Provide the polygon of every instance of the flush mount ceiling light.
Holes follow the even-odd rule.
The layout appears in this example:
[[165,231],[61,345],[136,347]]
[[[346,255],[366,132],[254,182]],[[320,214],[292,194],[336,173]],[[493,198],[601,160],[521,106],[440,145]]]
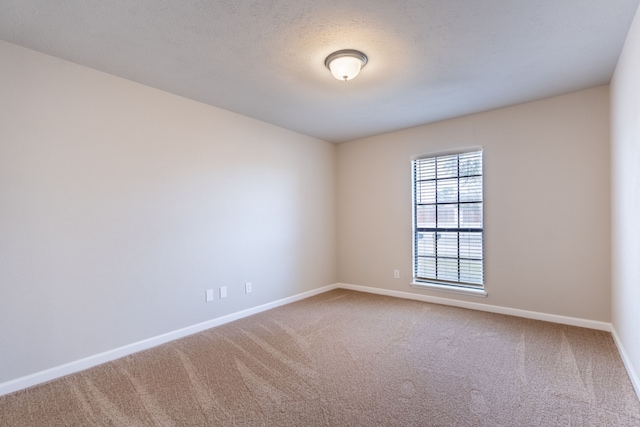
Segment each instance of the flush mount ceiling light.
[[355,78],[366,64],[368,60],[367,56],[360,51],[349,49],[337,51],[329,55],[325,60],[325,66],[330,70],[333,77],[339,80],[347,81]]

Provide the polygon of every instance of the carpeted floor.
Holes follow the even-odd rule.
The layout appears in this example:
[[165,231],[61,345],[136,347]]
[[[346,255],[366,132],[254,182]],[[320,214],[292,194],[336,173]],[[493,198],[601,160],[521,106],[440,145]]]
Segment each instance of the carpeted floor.
[[609,333],[463,309],[342,290],[336,290],[225,325],[73,375],[0,398],[0,426],[8,426],[476,426],[640,426],[640,405]]

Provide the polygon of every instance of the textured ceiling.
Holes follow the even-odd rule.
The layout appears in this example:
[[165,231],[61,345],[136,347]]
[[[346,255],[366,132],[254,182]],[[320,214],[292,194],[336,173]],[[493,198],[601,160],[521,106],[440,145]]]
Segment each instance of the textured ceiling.
[[[566,93],[608,83],[640,0],[194,0],[186,1],[164,0],[0,0],[0,39],[325,140],[340,142],[467,114]],[[345,48],[356,48],[368,54],[369,62],[355,81],[342,82],[333,79],[323,63],[328,53]]]

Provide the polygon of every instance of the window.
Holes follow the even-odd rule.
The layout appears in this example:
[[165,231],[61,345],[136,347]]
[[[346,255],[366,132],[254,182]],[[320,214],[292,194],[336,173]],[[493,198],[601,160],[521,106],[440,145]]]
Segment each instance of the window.
[[460,153],[422,158],[413,161],[414,270],[414,282],[454,286],[467,288],[484,289],[483,248],[483,180],[482,151]]

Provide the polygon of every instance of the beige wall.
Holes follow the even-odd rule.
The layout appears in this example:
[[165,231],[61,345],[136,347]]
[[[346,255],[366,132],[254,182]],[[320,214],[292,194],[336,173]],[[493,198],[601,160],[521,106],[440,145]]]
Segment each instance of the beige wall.
[[[0,289],[0,383],[207,320],[336,282],[336,253],[334,203],[335,149],[334,145],[11,45],[0,41]],[[205,289],[228,286],[229,298],[205,304]],[[253,294],[243,295],[244,281],[253,281]]]
[[623,356],[637,391],[640,396],[640,9],[629,32],[611,84],[611,111],[612,135],[611,139],[612,167],[612,323],[623,350]]
[[[610,321],[609,136],[608,87],[604,86],[572,94],[404,130],[366,139],[345,143],[338,146],[338,280],[343,283],[457,299],[511,308],[606,322]],[[411,160],[413,156],[468,147],[484,146],[485,186],[485,281],[488,297],[461,296],[433,291],[419,291],[410,287],[412,262],[411,191]],[[401,279],[393,279],[393,269],[401,269]]]

